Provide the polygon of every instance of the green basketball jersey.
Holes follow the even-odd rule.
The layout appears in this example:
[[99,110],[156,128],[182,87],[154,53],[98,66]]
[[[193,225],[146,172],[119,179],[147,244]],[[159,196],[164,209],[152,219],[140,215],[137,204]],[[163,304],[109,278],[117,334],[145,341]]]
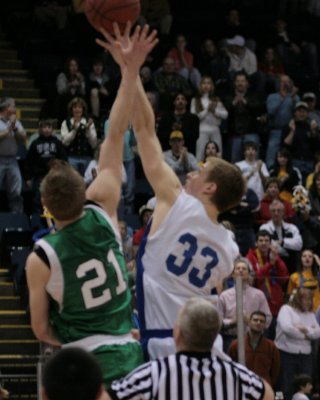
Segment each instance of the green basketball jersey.
[[110,218],[100,207],[93,205],[87,205],[83,215],[80,219],[56,232],[41,239],[36,243],[45,251],[50,264],[51,276],[47,286],[47,291],[50,296],[50,318],[56,334],[62,343],[68,343],[96,335],[122,335],[128,333],[132,329],[131,296],[128,286],[128,277],[122,252],[120,236],[113,226]]

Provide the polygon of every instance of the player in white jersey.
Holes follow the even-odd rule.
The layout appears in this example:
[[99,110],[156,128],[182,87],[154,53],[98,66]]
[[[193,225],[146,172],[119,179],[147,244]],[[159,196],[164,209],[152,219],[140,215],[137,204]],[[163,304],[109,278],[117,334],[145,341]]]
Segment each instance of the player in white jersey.
[[[172,331],[179,307],[189,296],[200,295],[208,298],[218,283],[231,274],[234,260],[238,254],[238,249],[230,232],[217,223],[219,213],[233,207],[239,203],[244,191],[244,181],[238,168],[223,160],[216,158],[209,161],[198,171],[188,174],[185,191],[182,187],[179,180],[173,171],[164,161],[161,147],[155,132],[154,114],[140,80],[137,80],[136,95],[132,117],[132,123],[138,142],[139,153],[142,160],[144,171],[156,195],[156,206],[148,233],[140,249],[140,258],[137,280],[137,297],[142,341],[151,337],[163,338],[172,335]],[[99,44],[110,51],[122,69],[125,64],[128,69],[132,61],[126,54],[126,48],[130,42],[129,36],[121,33],[116,29],[115,39],[105,32],[108,43],[98,40]]]

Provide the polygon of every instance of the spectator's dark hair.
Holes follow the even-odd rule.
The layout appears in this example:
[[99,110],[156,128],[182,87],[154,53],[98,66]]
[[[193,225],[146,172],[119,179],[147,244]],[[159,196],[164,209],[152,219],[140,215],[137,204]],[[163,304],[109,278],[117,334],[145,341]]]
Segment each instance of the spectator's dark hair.
[[293,383],[294,388],[294,392],[296,392],[300,391],[302,387],[305,387],[308,383],[312,383],[312,379],[309,375],[305,374],[301,374],[294,376]]
[[267,190],[270,185],[274,183],[276,184],[279,190],[280,190],[280,182],[278,178],[276,177],[270,177],[272,178],[268,178],[266,183],[265,186],[265,190]]
[[80,97],[75,97],[69,102],[67,107],[69,116],[73,117],[72,116],[72,110],[74,106],[79,105],[82,107],[83,111],[83,117],[86,117],[87,113],[87,105],[85,101],[85,100]]
[[78,65],[78,69],[80,69],[79,61],[76,56],[71,56],[67,58],[65,64],[65,72],[67,77],[70,78],[69,68],[71,61],[75,61],[77,64]]
[[287,159],[286,171],[289,173],[291,173],[293,169],[292,162],[292,155],[290,151],[285,147],[282,147],[277,151],[274,162],[274,171],[277,175],[278,174],[280,167],[279,163],[278,162],[278,155],[282,155],[283,157]]
[[235,82],[238,76],[243,76],[245,77],[247,81],[249,81],[248,78],[248,74],[243,70],[241,71],[237,71],[234,76],[233,82]]
[[253,149],[257,150],[257,144],[253,141],[246,141],[244,144],[244,150],[245,150],[249,148],[255,148]]
[[207,142],[204,149],[203,153],[202,162],[205,162],[206,160],[206,154],[207,148],[209,144],[213,144],[215,147],[218,154],[220,151],[219,145],[214,141],[211,141],[211,140]]
[[315,173],[314,172],[311,188],[310,186],[310,191],[313,195],[317,196],[318,195],[318,191],[317,187],[316,182],[320,177],[320,171]]
[[52,356],[45,364],[42,379],[42,386],[49,400],[69,400],[72,398],[79,400],[93,400],[97,398],[102,389],[103,377],[100,366],[93,355],[80,348],[69,348],[60,350]]
[[255,310],[257,311],[253,311],[250,315],[250,320],[251,320],[253,316],[258,315],[263,316],[266,322],[267,317],[265,312],[264,314],[264,312],[260,310]]
[[268,230],[263,229],[261,230],[259,230],[256,234],[256,241],[257,239],[258,241],[259,237],[264,237],[268,236],[271,242],[272,237],[270,233],[271,232],[266,231]]

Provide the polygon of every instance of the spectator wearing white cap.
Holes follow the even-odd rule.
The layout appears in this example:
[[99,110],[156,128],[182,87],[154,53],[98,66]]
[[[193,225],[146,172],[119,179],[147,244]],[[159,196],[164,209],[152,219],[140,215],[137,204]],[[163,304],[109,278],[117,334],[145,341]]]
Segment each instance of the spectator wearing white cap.
[[245,46],[245,41],[244,37],[240,35],[237,35],[232,38],[226,41],[227,45],[227,55],[229,56],[230,62],[229,67],[229,71],[233,73],[240,71],[244,71],[249,76],[257,72],[257,59],[255,54]]
[[308,117],[309,121],[315,120],[317,123],[319,127],[320,125],[320,110],[316,109],[317,98],[316,97],[315,93],[311,92],[305,92],[302,97],[303,101],[307,103],[309,108],[309,112]]

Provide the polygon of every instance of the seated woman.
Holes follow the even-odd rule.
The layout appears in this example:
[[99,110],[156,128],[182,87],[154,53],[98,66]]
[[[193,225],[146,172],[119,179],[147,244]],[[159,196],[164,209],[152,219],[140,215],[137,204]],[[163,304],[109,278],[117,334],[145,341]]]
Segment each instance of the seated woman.
[[86,119],[87,106],[84,100],[76,97],[68,104],[68,112],[69,116],[62,122],[61,131],[62,142],[66,148],[68,156],[68,162],[82,175],[84,175],[86,169],[93,156],[93,151],[97,144],[97,133],[92,119]]
[[301,185],[302,179],[300,171],[292,165],[292,156],[290,152],[287,148],[282,148],[277,152],[274,165],[270,172],[270,177],[277,177],[280,182],[280,192],[279,196],[281,200],[284,200],[290,202],[293,197],[293,188],[297,185]]
[[203,154],[200,161],[199,160],[198,165],[199,167],[203,166],[204,162],[205,164],[209,158],[213,157],[217,157],[221,158],[220,148],[216,142],[211,140],[207,142],[203,151]]
[[295,272],[289,276],[289,280],[287,290],[287,294],[290,296],[295,289],[303,287],[310,289],[313,295],[313,309],[315,312],[320,305],[320,288],[319,275],[318,271],[320,267],[320,260],[319,256],[309,249],[304,249],[301,255],[300,264],[297,268],[298,272]]

